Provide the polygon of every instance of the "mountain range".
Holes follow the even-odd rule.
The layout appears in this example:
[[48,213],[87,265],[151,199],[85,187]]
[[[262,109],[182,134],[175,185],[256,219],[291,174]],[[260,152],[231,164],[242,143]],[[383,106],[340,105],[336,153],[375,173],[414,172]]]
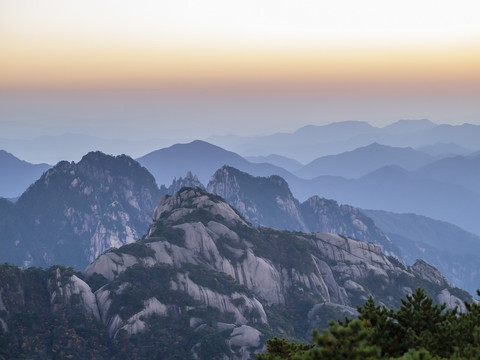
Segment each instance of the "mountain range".
[[206,140],[245,156],[263,156],[271,154],[275,154],[292,158],[303,163],[308,163],[318,157],[337,154],[363,147],[376,142],[382,144],[395,147],[408,147],[417,148],[445,143],[453,143],[461,149],[471,152],[479,150],[480,126],[471,124],[453,125],[442,124],[438,125],[426,119],[419,120],[402,120],[384,127],[375,127],[366,122],[356,121],[343,121],[320,126],[314,125],[309,125],[301,128],[292,133],[280,133],[243,139],[238,139],[234,142],[230,137],[224,141],[221,137],[213,137]]
[[446,279],[434,268],[420,260],[408,267],[382,253],[379,246],[328,233],[309,234],[253,227],[219,196],[209,194],[200,189],[184,188],[176,194],[162,196],[153,213],[153,221],[142,240],[103,253],[80,274],[70,269],[56,266],[45,270],[34,268],[23,270],[10,265],[0,265],[0,296],[1,356],[13,358],[33,357],[114,358],[160,358],[173,357],[185,359],[246,359],[262,349],[266,338],[277,336],[306,341],[312,328],[323,328],[328,319],[355,315],[354,306],[363,302],[370,296],[389,307],[398,307],[402,296],[421,286],[429,296],[451,308],[473,300],[466,292],[451,287]]
[[[452,283],[473,293],[478,285],[476,246],[480,242],[480,238],[452,225],[417,215],[414,227],[408,217],[394,214],[396,227],[391,227],[393,220],[384,221],[385,216],[379,217],[377,212],[361,210],[350,205],[340,205],[335,201],[316,195],[300,202],[290,190],[289,184],[280,176],[256,177],[229,166],[223,166],[214,173],[206,187],[189,171],[185,177],[175,178],[169,187],[157,187],[151,174],[132,159],[125,156],[113,157],[97,152],[86,155],[78,164],[62,162],[47,172],[14,204],[6,200],[0,200],[0,241],[3,250],[0,260],[24,266],[48,266],[59,263],[80,269],[112,246],[117,247],[135,241],[146,231],[157,198],[165,194],[173,195],[184,187],[199,187],[224,198],[242,214],[253,225],[293,231],[333,233],[380,245],[383,251],[400,259],[407,264],[413,264],[416,259],[424,259],[438,267]],[[439,234],[450,234],[442,238]],[[454,251],[465,248],[464,252]]]
[[[473,233],[480,234],[480,224],[476,215],[480,210],[480,193],[475,191],[475,181],[478,177],[475,156],[438,159],[409,148],[396,148],[375,144],[344,154],[334,156],[329,169],[352,176],[367,173],[360,177],[348,179],[340,176],[324,175],[308,179],[304,179],[282,168],[266,163],[251,163],[237,154],[201,141],[195,141],[187,144],[179,144],[147,154],[137,160],[153,174],[159,184],[169,184],[172,178],[182,176],[189,171],[197,175],[200,182],[206,185],[215,171],[224,165],[228,165],[255,176],[264,176],[278,175],[287,181],[294,196],[302,202],[315,195],[363,208],[376,209],[402,213],[415,213],[444,221],[450,222]],[[368,173],[375,163],[372,158],[382,159],[376,164],[397,163],[416,170],[408,171],[397,165],[386,165]],[[448,181],[450,169],[454,169],[460,174],[466,175],[463,180]],[[442,164],[450,162],[458,165],[446,169]],[[326,158],[318,158],[321,163]],[[467,161],[459,161],[465,157]],[[421,164],[427,164],[417,169]],[[432,175],[428,172],[431,167]],[[329,167],[324,166],[321,171]]]
[[[223,165],[228,165],[256,176],[279,175],[287,181],[294,196],[302,202],[315,195],[363,208],[376,209],[402,213],[415,213],[451,223],[480,235],[480,226],[475,215],[480,210],[479,193],[477,184],[480,179],[478,162],[480,155],[457,156],[439,159],[409,148],[395,148],[383,145],[374,144],[345,153],[329,157],[321,157],[300,169],[294,174],[278,166],[266,163],[253,163],[232,152],[202,141],[195,141],[187,144],[179,144],[152,152],[137,160],[154,175],[158,185],[169,185],[173,178],[183,176],[189,171],[197,175],[200,183],[207,184],[215,171]],[[302,171],[309,176],[315,176],[311,179],[305,179],[300,177]],[[12,170],[11,175],[20,178],[21,174]],[[15,189],[7,187],[5,191],[13,193]],[[345,176],[335,176],[331,174],[340,174]],[[328,172],[330,175],[320,175]]]
[[248,161],[239,155],[203,141],[197,140],[186,144],[176,144],[170,147],[154,151],[141,157],[136,160],[153,174],[158,184],[163,185],[170,184],[173,178],[183,176],[189,171],[196,175],[201,183],[206,185],[215,171],[224,165],[228,165],[257,176],[279,175],[287,179],[295,179],[296,177],[283,168],[267,163],[253,163]]
[[264,226],[293,231],[316,232],[327,232],[337,234],[380,245],[385,253],[395,256],[407,264],[412,264],[418,259],[422,259],[437,267],[452,283],[473,293],[477,290],[480,277],[478,266],[480,259],[476,254],[480,252],[480,236],[467,232],[452,224],[413,214],[398,214],[390,212],[359,209],[349,205],[339,205],[336,201],[314,196],[301,203],[292,195],[285,180],[277,176],[267,178],[255,177],[230,167],[225,166],[216,172],[207,186],[207,191],[222,196],[248,220],[257,226]]
[[419,168],[435,161],[434,157],[420,151],[409,148],[392,147],[375,143],[340,154],[321,157],[316,159],[294,172],[298,177],[309,179],[323,175],[338,176],[346,178],[357,178],[367,174],[385,166],[398,166],[406,170],[415,170]]

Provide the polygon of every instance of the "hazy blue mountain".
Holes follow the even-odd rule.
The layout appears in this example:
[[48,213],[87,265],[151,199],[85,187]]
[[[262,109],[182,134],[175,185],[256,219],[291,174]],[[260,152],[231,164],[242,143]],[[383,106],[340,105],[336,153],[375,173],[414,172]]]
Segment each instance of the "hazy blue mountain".
[[480,212],[480,195],[462,186],[431,179],[421,178],[403,169],[393,166],[387,166],[379,169],[358,179],[346,179],[339,177],[323,176],[310,180],[317,185],[317,193],[324,197],[334,199],[342,203],[347,203],[357,207],[384,210],[400,213],[414,213],[427,216],[452,223],[470,232],[480,234],[480,224],[477,217]]
[[278,175],[293,183],[296,187],[301,188],[302,180],[298,178],[283,168],[271,164],[263,163],[259,164],[250,162],[239,155],[203,141],[198,140],[185,144],[176,144],[170,147],[154,151],[137,159],[139,163],[150,171],[154,176],[159,185],[166,184],[170,184],[173,178],[183,176],[189,171],[197,175],[199,181],[204,184],[207,184],[215,171],[224,165],[228,165],[236,168],[256,176],[263,176]]
[[367,146],[355,149],[355,150],[339,154],[322,157],[316,159],[299,170],[294,173],[298,176],[309,179],[323,175],[341,176],[347,178],[356,178],[367,174],[381,167],[391,165],[396,165],[408,170],[414,170],[436,160],[432,156],[410,148],[398,148],[374,143]]
[[350,150],[369,143],[355,144],[350,144],[347,139],[366,133],[376,132],[378,129],[365,122],[357,121],[345,121],[320,126],[312,125],[305,126],[292,133],[278,133],[259,137],[241,144],[236,144],[229,148],[245,156],[255,156],[272,154],[273,153],[295,159],[304,163],[309,162],[318,157],[325,154],[334,154]]
[[467,155],[472,153],[472,151],[460,146],[457,144],[452,142],[444,143],[439,142],[431,145],[422,146],[415,149],[435,157],[438,156],[445,157],[459,155]]
[[480,149],[480,144],[478,140],[480,137],[480,125],[465,124],[461,125],[451,125],[444,124],[412,132],[400,133],[391,132],[385,127],[380,129],[375,133],[362,134],[351,138],[348,141],[354,144],[367,142],[369,143],[376,142],[387,145],[397,147],[408,147],[417,148],[431,145],[439,143],[454,143],[463,148],[470,149],[473,151]]
[[47,170],[51,167],[51,165],[45,164],[32,164],[19,159],[13,155],[3,150],[0,150],[0,197],[10,198],[14,198],[19,196],[35,181]]
[[49,266],[55,264],[63,264],[80,269],[112,246],[118,246],[138,240],[149,226],[152,212],[160,195],[158,188],[152,175],[135,161],[125,155],[114,157],[98,152],[86,154],[79,163],[63,161],[47,171],[13,204],[3,200],[0,204],[2,215],[0,222],[0,242],[2,250],[0,254],[0,262],[8,262],[23,266]]
[[406,135],[427,130],[435,128],[437,125],[427,119],[411,120],[405,120],[403,119],[388,125],[381,128],[382,132],[385,132],[396,135]]
[[267,156],[246,156],[245,159],[251,162],[256,163],[269,163],[287,170],[290,172],[294,173],[305,165],[301,163],[296,160],[283,156],[274,154],[271,154]]
[[[358,207],[401,212],[411,212],[450,222],[472,232],[480,234],[480,225],[476,215],[480,209],[479,195],[462,186],[434,179],[423,178],[397,166],[387,166],[356,179],[347,179],[337,176],[322,176],[309,180],[302,179],[290,173],[285,169],[268,164],[256,164],[249,162],[239,155],[203,141],[196,141],[186,144],[179,144],[147,154],[138,161],[156,177],[158,184],[170,184],[173,178],[183,176],[189,171],[197,175],[200,182],[206,185],[216,170],[224,165],[228,165],[255,176],[265,176],[278,175],[287,181],[294,197],[302,202],[315,195]],[[406,150],[425,159],[429,157],[413,150]]]
[[370,296],[387,307],[398,308],[402,297],[420,286],[435,302],[444,303],[449,310],[457,305],[464,310],[464,301],[473,302],[472,297],[464,291],[452,287],[437,269],[422,261],[408,267],[381,252],[378,246],[327,233],[313,234],[253,228],[221,198],[198,189],[186,188],[173,196],[163,195],[154,211],[153,222],[146,235],[141,240],[104,253],[88,266],[83,273],[75,273],[72,269],[56,266],[45,270],[34,268],[23,270],[10,265],[0,265],[0,296],[2,308],[0,312],[0,356],[6,358],[49,358],[98,359],[103,358],[176,359],[249,359],[264,346],[264,339],[276,336],[308,341],[312,328],[325,328],[328,319],[356,316],[355,306],[361,304]]
[[376,225],[386,233],[395,244],[401,249],[403,258],[407,263],[411,263],[420,258],[437,267],[454,285],[465,289],[474,294],[479,287],[480,279],[480,237],[449,223],[414,214],[399,214],[390,212],[374,210],[363,210],[361,211],[374,220]]
[[361,211],[373,219],[380,228],[387,233],[398,234],[410,239],[412,239],[453,254],[480,254],[480,236],[474,234],[466,231],[457,226],[447,222],[432,219],[428,217],[414,214],[400,214],[386,211],[374,210],[366,210],[362,209]]
[[472,191],[480,193],[480,154],[472,156],[458,156],[442,159],[427,165],[414,172],[415,176],[417,176],[460,185]]
[[[423,135],[425,139],[429,139],[428,143],[432,144],[440,142],[453,142],[465,148],[479,150],[480,129],[480,125],[469,124],[455,125],[442,124],[425,132]],[[419,139],[421,136],[417,136]]]
[[401,120],[383,127],[375,127],[365,122],[355,121],[348,121],[319,126],[311,125],[303,127],[292,133],[280,133],[241,140],[237,138],[235,142],[230,144],[226,141],[215,142],[220,139],[212,139],[215,143],[244,156],[265,156],[273,153],[291,158],[304,163],[308,163],[319,157],[338,154],[371,144],[376,142],[394,147],[410,147],[417,148],[440,143],[454,143],[463,148],[473,151],[480,150],[478,140],[480,136],[480,126],[471,124],[457,125],[437,125],[425,119],[419,120]]
[[114,155],[127,154],[136,157],[158,148],[170,145],[176,141],[179,142],[183,139],[148,139],[136,140],[109,138],[105,138],[81,134],[69,133],[51,136],[43,136],[31,139],[10,139],[0,138],[0,147],[25,159],[31,162],[45,162],[55,164],[60,161],[65,160],[72,160],[76,161],[80,160],[83,155],[93,150],[98,150],[108,154],[116,154]]

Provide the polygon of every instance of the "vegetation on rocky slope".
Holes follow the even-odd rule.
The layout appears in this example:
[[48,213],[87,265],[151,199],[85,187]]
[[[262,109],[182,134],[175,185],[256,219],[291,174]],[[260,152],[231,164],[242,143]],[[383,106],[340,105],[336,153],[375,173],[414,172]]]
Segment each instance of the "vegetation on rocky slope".
[[347,318],[345,320],[331,321],[329,327],[321,332],[314,330],[312,334],[312,344],[289,342],[285,339],[276,337],[267,341],[267,352],[257,355],[258,360],[290,360],[353,359],[401,359],[405,360],[454,359],[478,359],[480,355],[480,305],[474,302],[465,304],[467,311],[459,314],[456,308],[447,310],[445,305],[434,304],[432,299],[428,297],[422,289],[418,288],[414,293],[401,300],[401,306],[396,310],[377,305],[372,297],[357,309],[360,316],[354,320]]

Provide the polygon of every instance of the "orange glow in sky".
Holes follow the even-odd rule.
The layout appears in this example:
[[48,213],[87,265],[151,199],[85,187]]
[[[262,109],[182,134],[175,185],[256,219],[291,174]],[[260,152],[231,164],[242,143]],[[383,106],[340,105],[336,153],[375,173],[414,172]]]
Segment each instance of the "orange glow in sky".
[[445,0],[388,2],[377,0],[355,1],[343,0],[327,5],[317,1],[302,1],[245,0],[236,4],[219,0],[135,1],[128,0],[76,1],[49,0],[4,0],[0,5],[0,88],[196,88],[203,89],[214,88],[290,90],[313,89],[329,92],[388,91],[465,92],[480,91],[480,28],[476,1],[462,0],[453,3]]
[[410,47],[363,49],[359,48],[353,49],[232,49],[207,47],[199,49],[171,48],[158,49],[135,47],[92,47],[78,45],[74,47],[65,45],[21,46],[11,44],[7,53],[0,58],[0,86],[4,88],[149,88],[197,88],[204,89],[221,87],[243,88],[298,89],[315,89],[325,91],[434,91],[478,91],[480,87],[480,49],[475,46],[453,46],[449,49]]

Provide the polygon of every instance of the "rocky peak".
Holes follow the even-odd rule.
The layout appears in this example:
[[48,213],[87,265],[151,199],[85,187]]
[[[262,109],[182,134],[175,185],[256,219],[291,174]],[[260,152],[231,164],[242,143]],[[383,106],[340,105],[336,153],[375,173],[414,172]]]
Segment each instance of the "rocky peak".
[[275,175],[268,177],[255,177],[234,168],[228,166],[224,166],[213,175],[207,187],[207,191],[220,196],[237,209],[248,221],[257,226],[263,226],[281,229],[285,229],[301,231],[308,231],[299,212],[298,206],[298,202],[293,196],[286,181],[282,178]]
[[262,177],[255,177],[228,166],[224,166],[215,173],[207,187],[207,191],[214,193],[222,197],[233,206],[249,221],[256,226],[263,226],[283,230],[310,232],[324,232],[338,234],[367,242],[371,242],[381,245],[383,250],[389,254],[400,258],[400,251],[384,233],[377,227],[373,221],[356,208],[348,205],[340,205],[335,201],[315,196],[311,197],[301,204],[293,196],[285,180],[278,176]]
[[[47,307],[57,312],[76,304],[83,307],[85,317],[99,318],[112,344],[119,344],[119,349],[142,347],[139,337],[155,342],[142,350],[160,349],[170,346],[168,353],[161,353],[158,357],[165,358],[174,351],[187,351],[181,358],[195,357],[212,350],[208,345],[215,341],[215,354],[208,353],[207,358],[244,359],[251,358],[252,352],[260,350],[262,337],[274,335],[305,340],[309,338],[311,327],[323,328],[329,319],[355,315],[354,307],[361,304],[370,296],[389,307],[398,307],[402,296],[421,286],[432,298],[446,300],[451,307],[472,297],[440,280],[436,271],[423,262],[409,268],[383,253],[380,246],[329,233],[310,234],[252,227],[221,198],[197,188],[183,188],[174,196],[165,195],[158,202],[148,234],[138,241],[104,253],[86,268],[83,274],[52,272],[48,280],[48,293],[42,295]],[[0,308],[10,309],[15,294],[24,291],[21,286],[11,291],[12,296],[6,297],[0,283]],[[16,324],[0,310],[1,327],[11,329]]]
[[435,267],[429,264],[422,260],[417,260],[411,267],[414,272],[423,279],[431,282],[441,286],[450,286],[448,281]]
[[383,250],[389,254],[398,256],[401,252],[384,233],[377,227],[372,219],[362,213],[359,209],[349,205],[339,205],[336,201],[323,198],[316,196],[312,196],[300,205],[301,212],[305,222],[311,232],[325,232],[339,234],[366,242],[371,242],[381,245]]
[[247,225],[240,215],[228,204],[217,196],[210,194],[199,188],[183,188],[173,196],[167,195],[162,196],[158,202],[153,214],[153,227],[156,223],[171,224],[187,219],[186,218],[199,220],[206,219],[213,219],[231,225],[242,224]]
[[[60,263],[81,269],[103,252],[113,246],[118,247],[136,240],[144,234],[150,225],[151,215],[160,195],[159,190],[152,175],[135,161],[126,155],[112,156],[97,152],[91,152],[84,156],[79,163],[62,161],[50,169],[23,194],[14,207],[19,230],[15,235],[16,247],[14,253],[15,259],[7,258],[3,260],[25,265],[47,266]],[[8,241],[1,238],[4,231],[0,231],[0,242]]]
[[180,177],[180,178],[174,178],[172,184],[166,189],[162,184],[162,192],[167,193],[165,194],[173,195],[183,188],[186,187],[195,188],[199,188],[205,190],[204,186],[198,179],[197,175],[193,175],[191,171],[187,171],[185,178]]

